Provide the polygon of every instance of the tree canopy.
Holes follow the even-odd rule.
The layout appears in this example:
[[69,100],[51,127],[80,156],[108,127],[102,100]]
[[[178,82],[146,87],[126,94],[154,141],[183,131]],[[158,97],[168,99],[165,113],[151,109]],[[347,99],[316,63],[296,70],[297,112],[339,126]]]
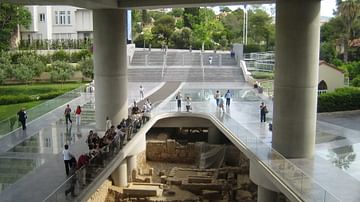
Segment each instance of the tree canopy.
[[18,27],[18,25],[21,25],[26,27],[31,24],[31,14],[25,7],[14,4],[8,3],[0,3],[0,50],[8,50],[10,47],[12,34],[17,31]]

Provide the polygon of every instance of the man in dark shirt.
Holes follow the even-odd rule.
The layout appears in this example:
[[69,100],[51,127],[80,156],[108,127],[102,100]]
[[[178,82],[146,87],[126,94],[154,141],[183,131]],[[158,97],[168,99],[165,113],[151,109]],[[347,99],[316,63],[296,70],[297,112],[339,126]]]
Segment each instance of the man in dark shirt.
[[26,121],[27,117],[26,113],[25,108],[23,108],[17,113],[19,122],[21,122],[22,126],[22,129],[25,130],[26,128]]

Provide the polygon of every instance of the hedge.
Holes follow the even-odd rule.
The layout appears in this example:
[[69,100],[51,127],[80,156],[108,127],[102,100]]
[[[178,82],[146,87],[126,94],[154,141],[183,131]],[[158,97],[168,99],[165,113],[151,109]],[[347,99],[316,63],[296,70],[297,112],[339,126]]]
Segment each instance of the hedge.
[[343,111],[356,110],[360,109],[360,88],[350,87],[346,87],[348,88],[344,88],[338,89],[334,92],[319,95],[318,100],[318,106],[317,111],[320,112],[326,112]]
[[4,95],[0,96],[0,105],[16,104],[39,100],[43,100],[52,99],[59,96],[63,94],[68,91],[53,91],[55,92],[43,93],[45,94],[31,95],[25,95],[21,94],[17,95]]

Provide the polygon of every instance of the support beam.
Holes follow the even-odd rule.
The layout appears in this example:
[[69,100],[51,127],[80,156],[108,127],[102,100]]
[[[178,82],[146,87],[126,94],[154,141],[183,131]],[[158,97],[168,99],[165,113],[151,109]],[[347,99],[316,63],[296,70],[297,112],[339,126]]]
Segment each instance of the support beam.
[[97,130],[105,130],[105,122],[107,115],[112,121],[112,123],[119,123],[122,119],[127,117],[128,113],[127,90],[128,77],[127,76],[127,63],[126,30],[127,14],[126,10],[110,9],[93,10],[94,32],[94,66],[95,88],[95,104],[96,110],[95,117]]
[[265,188],[260,185],[258,185],[258,193],[257,191],[258,196],[257,198],[257,202],[277,202],[278,194],[278,193],[271,190]]
[[124,187],[128,185],[127,174],[127,163],[126,159],[120,163],[119,167],[115,169],[113,173],[112,172],[111,177],[113,180],[114,185],[117,186]]
[[295,0],[278,0],[276,6],[276,72],[274,84],[274,100],[273,137],[272,146],[283,155],[288,158],[310,158],[313,156],[315,147],[316,123],[317,93],[317,82],[318,76],[319,54],[320,24],[319,25],[320,9],[320,0],[305,0],[301,1]]
[[132,181],[135,179],[132,179],[132,171],[137,169],[137,156],[135,155],[131,155],[133,156],[128,156],[127,159],[127,163],[128,175],[130,179],[128,180]]

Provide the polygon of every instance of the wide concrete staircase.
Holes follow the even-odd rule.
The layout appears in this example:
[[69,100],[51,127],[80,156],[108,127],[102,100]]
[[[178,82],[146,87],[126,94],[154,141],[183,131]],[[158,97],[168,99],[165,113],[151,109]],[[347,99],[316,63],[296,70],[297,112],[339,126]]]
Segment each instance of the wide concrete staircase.
[[[170,81],[203,82],[239,82],[244,81],[244,77],[240,68],[236,64],[236,60],[229,55],[231,54],[219,53],[205,53],[193,52],[195,53],[176,51],[170,51],[166,54],[162,51],[154,51],[150,52],[146,51],[136,51],[130,64],[128,71],[128,80],[134,82],[149,82]],[[212,64],[209,63],[209,57],[212,57]]]

